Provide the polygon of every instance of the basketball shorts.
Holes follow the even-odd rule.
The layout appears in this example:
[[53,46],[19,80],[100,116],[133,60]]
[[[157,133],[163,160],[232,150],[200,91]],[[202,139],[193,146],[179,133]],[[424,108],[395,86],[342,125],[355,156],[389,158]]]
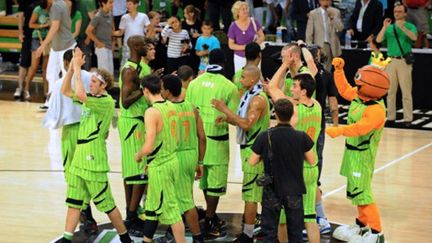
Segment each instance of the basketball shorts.
[[66,182],[67,180],[67,175],[68,169],[70,166],[74,155],[77,142],[78,138],[79,127],[79,123],[75,123],[75,124],[66,125],[62,127],[61,145],[63,162],[64,171],[65,177]]
[[195,177],[195,173],[197,165],[198,158],[198,154],[197,150],[188,150],[184,151],[177,151],[177,157],[179,161],[179,176],[178,181],[176,184],[176,193],[181,214],[195,207],[195,204],[193,198],[193,185]]
[[259,174],[247,173],[243,173],[242,197],[243,201],[250,202],[258,203],[262,201],[263,188],[262,186],[258,186],[256,182],[258,178],[262,177],[263,173]]
[[221,196],[226,194],[227,183],[228,171],[228,165],[226,164],[224,165],[204,165],[204,171],[203,176],[200,181],[200,188],[205,191],[207,195],[214,196]]

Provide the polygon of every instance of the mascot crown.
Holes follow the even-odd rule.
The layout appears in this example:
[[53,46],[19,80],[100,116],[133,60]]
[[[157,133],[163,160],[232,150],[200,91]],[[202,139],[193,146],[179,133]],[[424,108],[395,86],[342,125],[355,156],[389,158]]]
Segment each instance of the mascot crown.
[[381,53],[372,52],[371,65],[376,67],[380,69],[384,69],[391,61],[391,58],[387,57],[385,60],[383,54]]

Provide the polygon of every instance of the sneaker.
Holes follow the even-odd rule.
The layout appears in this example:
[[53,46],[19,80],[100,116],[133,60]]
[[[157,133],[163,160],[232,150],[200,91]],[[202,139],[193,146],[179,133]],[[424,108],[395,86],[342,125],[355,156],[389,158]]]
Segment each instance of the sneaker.
[[226,231],[222,230],[222,228],[218,226],[217,221],[215,222],[210,222],[210,225],[206,227],[205,232],[205,240],[209,240],[214,239],[221,237],[223,237],[226,235]]
[[14,93],[14,97],[15,99],[19,99],[20,98],[22,93],[22,89],[20,88],[16,88],[16,89]]
[[244,233],[242,233],[232,242],[235,243],[251,243],[255,242],[253,240],[253,238],[251,238]]
[[366,232],[364,234],[360,235],[353,235],[348,241],[348,243],[385,243],[384,235],[381,233],[377,233],[379,234],[372,233],[370,228],[367,228]]
[[320,234],[327,234],[331,232],[331,226],[329,222],[325,218],[317,217],[317,222],[320,232]]
[[27,101],[31,101],[31,97],[29,91],[24,91],[24,99]]
[[218,217],[216,213],[213,221],[213,224],[217,227],[222,229],[226,227],[226,221],[223,220]]
[[86,219],[80,226],[80,230],[87,234],[91,235],[97,233],[98,231],[98,227],[96,221],[92,220],[88,220]]
[[334,238],[341,241],[348,241],[350,238],[355,236],[356,235],[360,235],[361,230],[359,225],[342,225],[335,229],[335,230],[332,235],[333,237]]
[[49,103],[47,98],[45,102],[43,105],[39,106],[39,111],[42,111],[43,112],[48,110],[49,106]]

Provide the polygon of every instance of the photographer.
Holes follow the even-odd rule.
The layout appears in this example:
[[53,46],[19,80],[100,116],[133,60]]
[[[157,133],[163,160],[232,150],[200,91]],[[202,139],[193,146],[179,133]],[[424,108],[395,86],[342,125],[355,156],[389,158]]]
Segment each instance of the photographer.
[[281,98],[277,100],[274,105],[276,116],[277,126],[266,131],[260,134],[256,140],[252,148],[253,151],[249,163],[254,166],[263,159],[265,175],[258,179],[257,183],[264,187],[262,202],[262,230],[264,234],[264,242],[277,242],[277,233],[280,211],[283,207],[286,214],[287,229],[289,242],[303,242],[302,235],[302,230],[304,225],[302,196],[306,191],[303,178],[303,161],[314,164],[315,160],[312,148],[313,142],[306,133],[295,130],[290,124],[293,113],[293,105],[289,100]]
[[161,34],[164,43],[168,42],[167,55],[167,60],[165,72],[166,74],[170,74],[178,69],[182,65],[187,64],[187,57],[190,53],[191,45],[189,35],[186,30],[182,29],[180,20],[177,16],[173,16],[168,19],[168,23],[162,31]]

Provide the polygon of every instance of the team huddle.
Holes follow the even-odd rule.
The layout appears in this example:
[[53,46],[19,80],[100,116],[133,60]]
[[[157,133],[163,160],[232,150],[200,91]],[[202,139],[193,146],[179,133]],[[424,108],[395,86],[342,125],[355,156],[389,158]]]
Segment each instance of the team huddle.
[[[319,73],[313,56],[303,44],[290,44],[282,49],[282,65],[269,82],[264,81],[260,70],[261,50],[259,44],[251,43],[246,46],[246,66],[235,75],[234,82],[224,77],[225,54],[220,48],[209,53],[209,65],[204,73],[195,78],[191,67],[182,66],[173,74],[161,76],[161,70],[152,70],[148,63],[157,57],[153,42],[141,36],[131,36],[127,42],[130,52],[130,58],[120,70],[119,84],[120,90],[120,112],[117,123],[121,145],[122,172],[126,203],[126,217],[124,221],[112,195],[108,178],[109,166],[106,142],[110,125],[115,114],[115,100],[105,91],[112,86],[113,78],[109,72],[99,69],[92,73],[81,70],[86,58],[79,48],[65,52],[63,65],[67,73],[53,88],[51,104],[45,119],[45,126],[56,128],[62,127],[62,151],[67,187],[66,203],[68,208],[63,242],[71,242],[76,227],[80,219],[88,226],[87,231],[97,231],[97,225],[91,213],[90,201],[100,211],[106,213],[120,237],[121,242],[132,242],[130,235],[143,237],[143,242],[151,242],[159,223],[169,226],[176,242],[185,242],[185,222],[189,228],[194,242],[201,242],[221,236],[221,229],[227,224],[216,215],[219,198],[226,193],[230,150],[228,124],[236,126],[236,140],[239,145],[243,175],[242,198],[245,203],[243,221],[243,231],[234,242],[253,242],[258,208],[258,204],[262,202],[264,187],[257,183],[265,174],[265,166],[253,144],[270,125],[270,104],[289,102],[294,105],[294,118],[289,117],[287,124],[307,135],[307,148],[301,177],[304,181],[303,212],[299,217],[305,228],[305,236],[311,243],[320,242],[320,233],[330,233],[330,227],[321,204],[321,193],[318,182],[321,168],[317,146],[318,137],[323,133],[323,112],[320,104],[314,99],[316,86],[314,77]],[[333,137],[341,135],[358,138],[350,140],[346,147],[349,151],[350,161],[344,158],[343,175],[348,177],[349,196],[359,208],[359,223],[372,229],[372,234],[381,232],[378,212],[373,200],[370,186],[376,149],[383,123],[378,117],[373,126],[364,126],[362,132],[356,132],[353,123],[365,124],[361,113],[381,111],[382,104],[363,97],[366,89],[360,88],[358,97],[351,93],[350,100],[356,101],[357,111],[346,127],[329,127],[327,133]],[[298,234],[292,234],[289,225],[293,220],[282,211],[279,221],[279,242],[288,242],[297,242]],[[205,216],[199,214],[193,198],[193,182],[199,179],[199,187],[204,193],[206,204]],[[354,161],[362,160],[369,150],[369,165],[361,175],[351,176],[358,168],[349,165]],[[349,84],[345,80],[335,82],[339,92],[348,89]],[[343,76],[343,60],[334,63],[339,78]],[[201,215],[204,219],[204,227],[199,226]],[[348,229],[340,229],[339,235],[347,233]],[[288,232],[284,233],[284,224],[288,224]],[[276,112],[277,122],[282,121]],[[302,65],[302,56],[307,65]]]

